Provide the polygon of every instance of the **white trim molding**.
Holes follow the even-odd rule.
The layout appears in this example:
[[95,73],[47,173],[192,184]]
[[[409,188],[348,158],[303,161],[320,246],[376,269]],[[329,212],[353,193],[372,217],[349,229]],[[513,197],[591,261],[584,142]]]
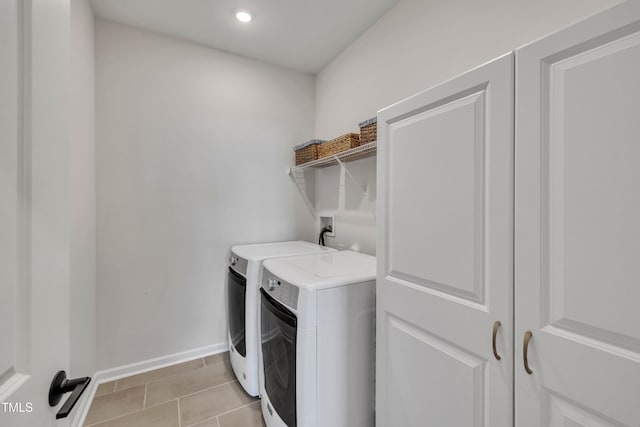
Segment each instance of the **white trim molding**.
[[8,376],[8,378],[0,384],[0,402],[6,401],[11,394],[17,390],[25,383],[29,380],[30,376],[25,374],[17,373],[13,373],[12,375]]

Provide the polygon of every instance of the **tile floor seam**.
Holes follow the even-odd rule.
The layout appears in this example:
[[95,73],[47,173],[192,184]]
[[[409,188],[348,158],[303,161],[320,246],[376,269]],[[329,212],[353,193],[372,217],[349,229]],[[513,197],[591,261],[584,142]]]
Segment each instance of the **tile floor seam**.
[[105,422],[110,421],[126,416],[131,415],[135,413],[140,412],[146,409],[147,408],[143,408],[130,412],[124,413],[117,416],[102,420],[96,423],[89,425],[85,427],[90,427],[98,425]]
[[146,382],[145,387],[143,402],[143,409],[146,408],[147,396],[148,382],[147,384]]
[[176,399],[180,399],[192,396],[203,392],[208,391],[230,384],[237,382],[238,382],[237,378],[236,380],[234,380],[219,384],[215,386],[196,391],[196,392],[189,393],[184,395],[178,396],[169,400],[164,401],[157,403],[149,407],[154,407]]
[[250,403],[222,413],[217,414],[216,417],[218,417],[226,415],[231,413],[245,408],[260,402],[259,400]]
[[[221,425],[219,420],[219,416],[217,415],[212,417],[204,419],[192,424],[190,424],[186,427],[192,427],[197,426],[200,424],[201,424],[205,423],[209,421],[216,420],[219,426]],[[91,426],[86,426],[89,427]]]
[[[87,427],[94,426],[102,423],[108,421],[127,415],[134,414],[132,413],[138,412],[145,409],[144,406],[144,400],[142,408],[138,409],[132,411],[117,415],[117,416],[106,419],[101,420],[90,425],[85,426]],[[109,394],[106,395],[99,396],[96,398],[95,396],[93,400],[92,399],[91,405],[92,406],[96,399],[104,396],[108,396]],[[87,418],[90,414],[92,408],[90,407],[88,414],[87,412]],[[141,387],[141,385],[137,386],[135,387]],[[126,390],[122,390],[118,392],[121,392]],[[126,389],[129,390],[131,389]]]
[[[198,421],[196,423],[190,424],[186,427],[193,427],[199,425],[197,424],[202,424],[215,419],[219,417],[217,415],[215,416]],[[219,425],[219,421],[218,419],[218,423]]]
[[[205,367],[212,366],[212,365],[207,363],[206,360],[208,358],[219,355],[219,353],[215,354],[203,357],[203,362]],[[223,356],[219,358],[218,361],[230,361],[229,357],[227,357]]]
[[[169,378],[185,374],[189,372],[196,371],[200,369],[206,368],[213,365],[206,365],[206,363],[204,363],[204,358],[203,361],[203,366],[201,367],[196,367],[189,370],[186,370],[182,372],[178,372],[159,378],[151,380],[146,382],[146,384],[151,384],[168,379]],[[170,366],[166,366],[163,368],[159,368],[157,369],[162,369],[173,366],[175,365],[168,365]],[[182,363],[194,362],[192,361],[197,359],[195,359]],[[136,387],[134,386],[132,387],[128,387],[131,388]],[[151,371],[146,371],[149,372],[153,372]]]
[[[94,427],[99,425],[100,424],[118,419],[123,417],[132,415],[136,413],[144,411],[151,408],[154,408],[161,405],[155,405],[155,406],[148,408],[144,408],[130,412],[118,415],[118,416],[102,420],[96,423],[84,426],[85,427]],[[179,399],[174,399],[167,401],[162,403],[162,404],[166,404]]]
[[[127,390],[131,388],[139,386],[145,384],[151,384],[157,382],[179,375],[183,374],[190,371],[193,371],[207,367],[203,360],[203,367],[198,367],[188,370],[181,372],[179,372],[145,382],[140,384],[134,385],[122,390],[117,390],[120,391]],[[163,367],[147,371],[132,375],[132,376],[141,375],[147,373],[152,372],[156,370],[168,368],[177,365],[168,365]],[[198,359],[192,359],[181,363],[188,363]],[[123,377],[116,381],[117,382],[124,379],[131,378],[129,377]]]

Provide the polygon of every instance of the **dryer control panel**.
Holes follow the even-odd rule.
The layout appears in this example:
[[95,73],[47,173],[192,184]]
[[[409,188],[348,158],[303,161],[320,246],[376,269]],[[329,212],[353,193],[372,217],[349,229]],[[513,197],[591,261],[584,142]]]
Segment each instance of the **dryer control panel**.
[[299,291],[298,287],[282,280],[265,269],[263,271],[262,283],[261,286],[271,296],[279,302],[284,305],[297,311],[297,306]]

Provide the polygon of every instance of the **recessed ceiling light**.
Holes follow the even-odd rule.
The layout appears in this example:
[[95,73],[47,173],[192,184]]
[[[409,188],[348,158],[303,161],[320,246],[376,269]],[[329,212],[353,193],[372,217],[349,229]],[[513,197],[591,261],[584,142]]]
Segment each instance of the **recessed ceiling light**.
[[244,9],[240,9],[236,11],[236,15],[235,15],[237,20],[244,23],[247,23],[251,21],[253,17],[251,12],[248,10]]

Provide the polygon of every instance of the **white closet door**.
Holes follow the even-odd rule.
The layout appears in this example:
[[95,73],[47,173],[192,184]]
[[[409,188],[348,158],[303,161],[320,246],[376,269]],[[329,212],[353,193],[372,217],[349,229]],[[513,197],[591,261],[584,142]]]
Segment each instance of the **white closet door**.
[[56,421],[55,415],[69,395],[54,409],[48,405],[48,392],[52,380],[58,369],[69,372],[70,354],[69,249],[70,245],[69,230],[68,110],[67,106],[69,69],[69,2],[42,0],[0,0],[0,416],[0,427],[61,427],[70,425],[70,418]]
[[[515,274],[516,282],[516,423],[517,427],[540,426],[640,426],[640,4],[633,0],[516,51],[517,63]],[[523,366],[523,336],[528,329],[534,333],[527,349],[531,374],[526,373]]]
[[[377,425],[384,427],[505,427],[513,425],[513,321],[513,122],[514,58],[509,54],[380,112],[378,164],[379,212],[377,308],[377,376],[376,397]],[[495,359],[492,348],[492,330],[495,321],[502,322],[496,337],[496,349],[502,360]]]

